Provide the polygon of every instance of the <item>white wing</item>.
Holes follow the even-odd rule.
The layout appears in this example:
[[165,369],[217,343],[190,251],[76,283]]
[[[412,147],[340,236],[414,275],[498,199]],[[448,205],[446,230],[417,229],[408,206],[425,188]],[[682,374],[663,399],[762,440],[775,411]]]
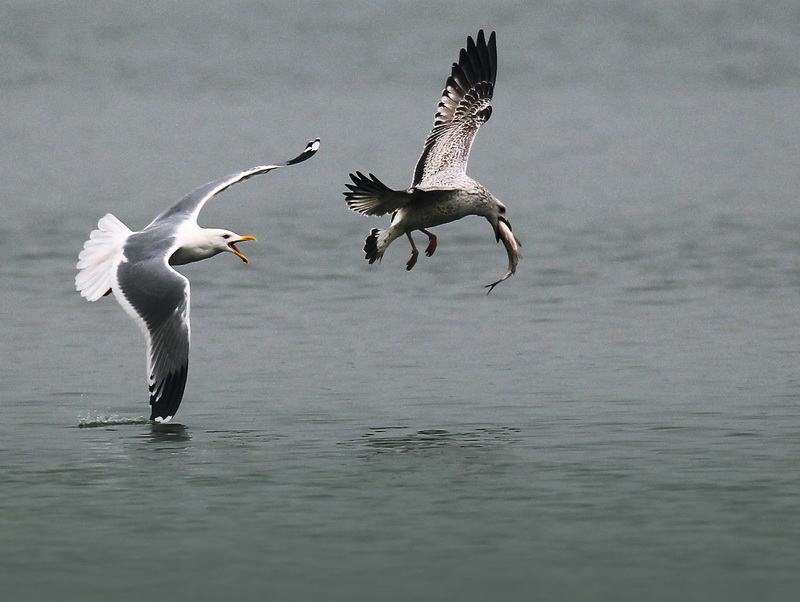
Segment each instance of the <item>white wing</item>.
[[309,142],[303,152],[296,157],[280,164],[259,166],[229,175],[201,186],[184,197],[154,219],[150,226],[160,221],[165,221],[177,216],[179,220],[190,219],[196,220],[198,215],[205,203],[215,196],[231,186],[254,176],[266,173],[275,169],[296,164],[305,161],[316,153],[320,146],[320,139],[318,138],[313,141]]
[[118,301],[140,326],[147,340],[148,375],[151,411],[150,420],[167,422],[175,415],[182,399],[187,377],[190,337],[189,309],[190,305],[190,288],[188,280],[169,266],[165,256],[134,262],[122,261],[117,270],[117,282],[113,289]]

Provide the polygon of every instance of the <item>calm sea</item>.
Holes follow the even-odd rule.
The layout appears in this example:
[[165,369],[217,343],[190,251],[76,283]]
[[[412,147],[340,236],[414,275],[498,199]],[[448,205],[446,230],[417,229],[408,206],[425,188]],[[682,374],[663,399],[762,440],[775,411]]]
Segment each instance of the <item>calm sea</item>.
[[[59,3],[11,0],[0,8],[1,179],[0,261],[0,594],[4,600],[580,600],[795,600],[800,586],[800,169],[800,9],[794,0],[396,2]],[[259,237],[244,247],[250,266],[226,255],[181,269],[192,281],[192,351],[187,392],[175,425],[159,428],[147,424],[144,340],[112,297],[89,305],[73,289],[77,253],[100,216],[109,211],[136,230],[192,188],[242,168],[288,159],[318,135],[323,147],[313,160],[232,187],[205,208],[200,222]],[[487,297],[482,286],[502,276],[507,260],[485,220],[470,218],[437,228],[439,250],[407,273],[408,244],[398,239],[379,265],[368,266],[360,249],[369,230],[389,222],[348,212],[341,194],[350,171],[372,172],[394,188],[407,186],[457,50],[480,28],[498,31],[499,70],[493,115],[474,145],[469,172],[505,203],[524,255],[516,274]]]

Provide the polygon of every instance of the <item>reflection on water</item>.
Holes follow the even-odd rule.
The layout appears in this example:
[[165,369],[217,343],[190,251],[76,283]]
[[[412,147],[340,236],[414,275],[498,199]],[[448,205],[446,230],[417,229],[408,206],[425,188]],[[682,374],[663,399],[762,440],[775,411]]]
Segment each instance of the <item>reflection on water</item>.
[[[62,3],[15,0],[2,8],[0,90],[10,119],[0,120],[0,162],[4,169],[0,306],[4,361],[0,363],[0,521],[0,580],[5,599],[123,600],[146,597],[362,600],[607,600],[761,599],[775,585],[798,585],[800,382],[797,375],[800,322],[798,248],[800,61],[796,0],[556,2],[462,0],[409,11],[410,3],[328,3],[316,12],[274,2],[198,3]],[[192,370],[177,424],[148,423],[141,334],[112,298],[89,307],[74,290],[76,254],[101,215],[111,211],[129,225],[142,225],[197,183],[280,157],[317,135],[328,145],[310,162],[234,188],[204,209],[202,224],[258,235],[250,266],[224,256],[182,269],[192,283]],[[513,280],[487,298],[480,286],[495,274],[503,255],[478,217],[442,226],[441,251],[407,273],[403,248],[391,248],[381,266],[365,264],[361,248],[369,227],[386,227],[388,216],[368,222],[346,210],[341,192],[350,170],[372,170],[400,186],[421,149],[452,59],[478,27],[497,29],[500,75],[492,121],[482,127],[470,157],[470,173],[501,196],[527,252]]]
[[362,435],[360,439],[351,443],[365,444],[375,450],[382,451],[415,452],[433,448],[448,447],[487,447],[512,443],[519,439],[520,428],[502,426],[496,427],[479,427],[473,430],[455,431],[434,428],[421,430],[415,430],[405,426],[388,426],[376,428]]
[[210,441],[236,447],[245,447],[272,441],[276,441],[282,438],[280,435],[256,429],[212,429],[206,431],[206,434],[211,436]]
[[141,439],[149,440],[155,443],[178,442],[185,442],[191,440],[190,430],[185,425],[177,423],[149,423],[149,428],[140,435]]

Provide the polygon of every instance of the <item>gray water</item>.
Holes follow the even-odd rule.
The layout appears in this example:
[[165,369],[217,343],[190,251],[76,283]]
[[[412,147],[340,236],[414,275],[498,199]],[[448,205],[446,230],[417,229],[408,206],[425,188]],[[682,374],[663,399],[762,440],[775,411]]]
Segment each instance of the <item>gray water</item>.
[[[105,3],[8,1],[0,9],[0,162],[2,166],[0,452],[0,592],[4,600],[272,599],[339,600],[794,600],[800,583],[800,303],[800,169],[800,9],[795,1],[370,2]],[[227,254],[181,269],[192,281],[192,351],[187,391],[174,426],[149,426],[142,334],[111,297],[89,305],[73,289],[77,253],[99,217],[110,211],[135,230],[192,188],[239,169],[290,158],[318,135],[323,147],[313,160],[232,187],[204,209],[200,223],[258,236],[244,246],[250,266]],[[481,27],[498,31],[499,72],[493,114],[474,145],[469,172],[504,202],[525,254],[516,274],[487,297],[482,286],[501,276],[507,260],[485,220],[470,218],[438,228],[439,250],[407,273],[408,244],[399,239],[379,265],[367,266],[361,248],[368,231],[387,222],[346,211],[341,193],[350,171],[370,171],[395,188],[408,185],[451,63],[466,39]]]

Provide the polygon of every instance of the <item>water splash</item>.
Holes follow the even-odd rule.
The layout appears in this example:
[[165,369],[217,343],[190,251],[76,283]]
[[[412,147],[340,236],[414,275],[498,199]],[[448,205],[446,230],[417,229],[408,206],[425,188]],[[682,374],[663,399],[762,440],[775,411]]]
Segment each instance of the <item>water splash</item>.
[[147,424],[148,420],[141,416],[134,418],[125,417],[114,414],[105,416],[94,411],[90,411],[86,416],[79,416],[78,428],[89,428],[113,426],[120,425],[143,424]]

